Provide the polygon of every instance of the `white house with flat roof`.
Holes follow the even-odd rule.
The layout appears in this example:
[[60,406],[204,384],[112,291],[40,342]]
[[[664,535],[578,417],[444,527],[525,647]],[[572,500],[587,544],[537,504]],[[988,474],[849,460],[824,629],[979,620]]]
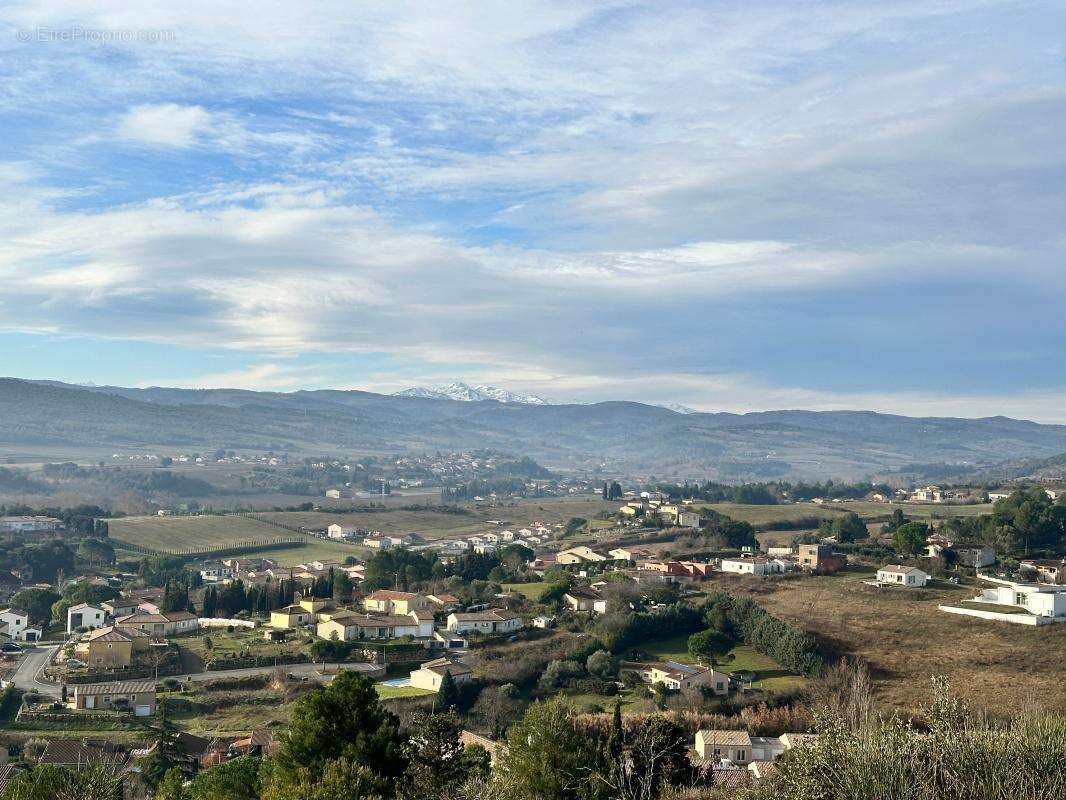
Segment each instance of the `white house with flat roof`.
[[[984,588],[979,595],[971,600],[969,607],[939,606],[940,610],[958,614],[1023,624],[1042,625],[1066,621],[1066,585],[1016,582],[987,576],[978,577],[994,585],[990,588]],[[983,605],[987,608],[975,607]]]

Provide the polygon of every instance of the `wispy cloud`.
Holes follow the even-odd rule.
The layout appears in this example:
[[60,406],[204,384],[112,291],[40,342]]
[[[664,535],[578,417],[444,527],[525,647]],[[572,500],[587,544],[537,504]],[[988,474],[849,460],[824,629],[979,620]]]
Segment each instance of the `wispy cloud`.
[[[1061,359],[1066,159],[1066,64],[1059,35],[1066,13],[1054,2],[929,2],[746,3],[518,2],[456,4],[328,2],[256,8],[234,3],[81,2],[9,3],[0,13],[0,107],[9,163],[0,167],[0,328],[223,348],[248,354],[249,366],[202,379],[272,387],[308,385],[316,379],[384,386],[462,369],[465,377],[552,394],[554,385],[581,395],[676,400],[702,408],[868,404],[879,408],[1038,409],[1045,418],[1066,386]],[[99,30],[167,30],[173,37],[106,44],[19,40],[16,31],[73,26]],[[382,353],[399,364],[390,376],[295,370],[291,362],[339,353]]]

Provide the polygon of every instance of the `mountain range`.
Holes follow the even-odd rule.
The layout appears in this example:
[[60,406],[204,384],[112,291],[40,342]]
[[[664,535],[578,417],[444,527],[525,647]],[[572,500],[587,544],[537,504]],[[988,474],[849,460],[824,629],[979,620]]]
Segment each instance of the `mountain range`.
[[534,395],[524,395],[488,385],[471,385],[460,381],[433,388],[414,387],[394,393],[394,396],[445,399],[468,402],[494,401],[504,403],[514,403],[532,405],[547,405],[552,403],[544,398]]
[[966,473],[1010,460],[1053,459],[1066,451],[1066,427],[1005,418],[916,418],[865,411],[778,411],[746,413],[681,413],[657,406],[621,401],[586,404],[534,404],[488,400],[467,402],[433,396],[385,395],[361,391],[316,390],[284,393],[229,389],[142,388],[87,386],[0,378],[0,452],[25,452],[35,447],[75,446],[114,450],[221,448],[306,454],[403,453],[490,448],[532,458],[551,468],[622,476],[735,481],[778,478],[856,479],[890,474],[905,475],[913,465],[938,465]]

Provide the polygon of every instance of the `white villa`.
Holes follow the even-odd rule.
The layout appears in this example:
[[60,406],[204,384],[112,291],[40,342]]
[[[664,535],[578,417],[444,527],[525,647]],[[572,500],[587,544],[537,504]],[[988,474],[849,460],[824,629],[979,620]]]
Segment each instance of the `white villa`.
[[[992,588],[984,588],[979,595],[970,601],[971,607],[939,606],[940,610],[952,613],[1029,625],[1042,625],[1066,621],[1066,585],[1016,582],[982,575],[981,579],[993,584]],[[987,610],[973,605],[987,605]]]
[[908,587],[921,587],[926,585],[930,576],[923,571],[915,567],[899,565],[886,565],[878,570],[876,580],[880,584],[894,585]]

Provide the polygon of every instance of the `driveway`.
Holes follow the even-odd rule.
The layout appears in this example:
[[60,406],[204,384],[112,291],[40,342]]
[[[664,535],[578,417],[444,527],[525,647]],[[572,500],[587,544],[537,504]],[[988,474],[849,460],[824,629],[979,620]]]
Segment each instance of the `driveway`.
[[53,654],[59,649],[60,645],[45,646],[25,648],[23,655],[14,670],[9,679],[16,687],[24,691],[32,691],[58,698],[61,694],[61,687],[57,684],[41,680],[41,673],[48,664]]

